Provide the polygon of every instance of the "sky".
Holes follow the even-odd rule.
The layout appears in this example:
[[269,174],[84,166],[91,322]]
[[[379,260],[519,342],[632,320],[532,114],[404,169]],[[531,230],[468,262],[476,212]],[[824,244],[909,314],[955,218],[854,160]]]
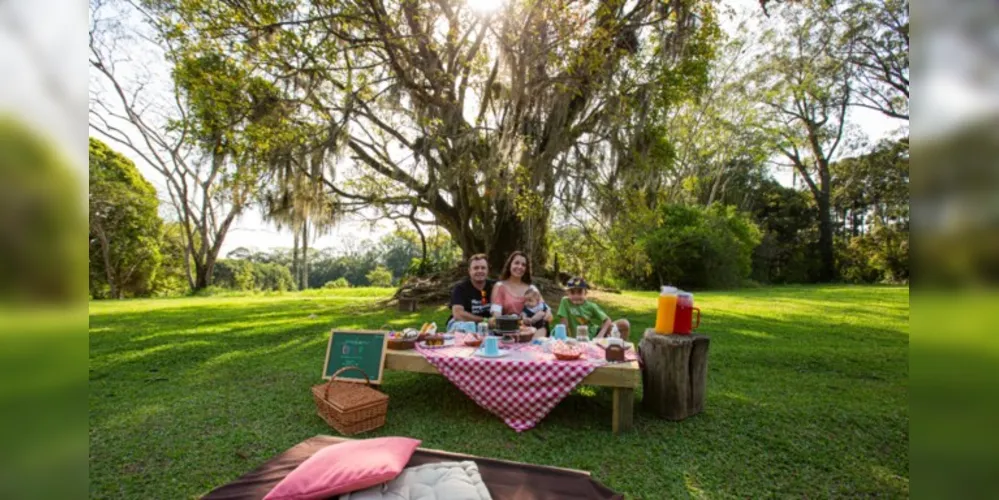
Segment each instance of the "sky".
[[[87,51],[86,43],[87,17],[82,2],[65,0],[0,0],[0,68],[4,68],[4,76],[0,78],[0,113],[13,114],[45,133],[62,149],[81,175],[81,186],[86,176],[86,138],[82,131],[86,113]],[[913,15],[913,24],[922,23],[921,35],[913,40],[914,93],[912,134],[915,138],[943,133],[978,116],[999,112],[999,68],[995,58],[999,29],[987,22],[998,8],[994,0],[966,0],[953,2],[918,0]],[[259,212],[251,210],[238,220],[223,246],[223,254],[240,246],[263,248],[291,246],[292,238],[289,232],[280,232],[261,220]],[[314,247],[339,247],[345,239],[377,238],[392,229],[388,224],[373,228],[355,221],[348,221],[312,243]],[[851,119],[873,140],[897,128],[897,123],[873,111],[855,110]],[[758,0],[725,0],[736,9],[759,9]],[[154,184],[162,185],[141,161],[136,162]]]

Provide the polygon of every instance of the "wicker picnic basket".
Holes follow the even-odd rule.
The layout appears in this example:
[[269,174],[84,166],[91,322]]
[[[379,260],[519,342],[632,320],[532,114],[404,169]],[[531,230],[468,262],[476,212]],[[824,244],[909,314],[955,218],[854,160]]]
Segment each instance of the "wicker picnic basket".
[[[375,429],[385,424],[389,397],[370,386],[370,379],[364,371],[354,365],[338,369],[327,383],[315,385],[311,390],[317,409],[317,414],[331,426],[343,435],[351,435]],[[336,380],[337,375],[348,370],[356,370],[363,374],[368,384],[364,385]]]

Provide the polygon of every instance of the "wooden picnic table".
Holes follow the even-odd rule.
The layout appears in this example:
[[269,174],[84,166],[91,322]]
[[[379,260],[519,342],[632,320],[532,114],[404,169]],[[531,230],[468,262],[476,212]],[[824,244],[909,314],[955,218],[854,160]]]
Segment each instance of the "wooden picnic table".
[[[634,392],[641,380],[641,372],[637,361],[622,363],[616,363],[598,367],[583,380],[580,384],[609,387],[613,389],[613,401],[612,430],[615,434],[630,430],[633,423]],[[384,367],[389,370],[435,374],[440,375],[439,371],[416,350],[387,350]]]

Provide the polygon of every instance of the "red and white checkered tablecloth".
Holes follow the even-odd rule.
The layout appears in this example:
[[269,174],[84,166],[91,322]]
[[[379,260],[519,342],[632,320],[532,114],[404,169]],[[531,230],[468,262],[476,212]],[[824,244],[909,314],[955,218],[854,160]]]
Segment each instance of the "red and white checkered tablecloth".
[[518,432],[533,428],[541,420],[577,385],[596,368],[607,363],[596,356],[600,349],[587,350],[584,359],[573,361],[558,361],[549,353],[536,346],[519,344],[512,349],[510,355],[500,358],[481,358],[473,355],[474,349],[462,346],[461,334],[457,334],[456,346],[434,349],[417,348],[438,371],[480,406],[501,418],[508,425]]

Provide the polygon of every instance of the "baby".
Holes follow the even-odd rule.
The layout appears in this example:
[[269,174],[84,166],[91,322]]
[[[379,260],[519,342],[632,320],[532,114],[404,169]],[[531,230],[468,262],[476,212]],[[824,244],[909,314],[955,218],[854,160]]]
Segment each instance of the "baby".
[[547,336],[548,324],[551,315],[550,308],[543,300],[539,290],[531,284],[525,292],[524,297],[524,307],[522,313],[522,321],[524,325],[536,327],[535,338],[541,338]]

